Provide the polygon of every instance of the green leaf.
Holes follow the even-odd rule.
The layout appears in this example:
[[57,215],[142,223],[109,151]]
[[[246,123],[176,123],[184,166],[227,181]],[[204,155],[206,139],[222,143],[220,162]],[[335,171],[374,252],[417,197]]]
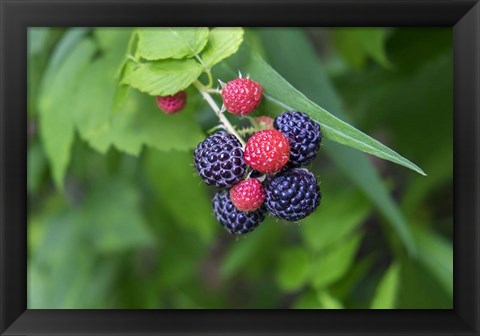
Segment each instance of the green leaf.
[[[213,236],[215,230],[219,228],[212,214],[211,202],[205,185],[200,183],[192,166],[193,156],[191,152],[180,152],[172,151],[168,152],[151,150],[146,153],[146,169],[148,178],[156,193],[158,202],[169,211],[171,216],[182,226],[192,231],[196,236],[205,241],[209,241]],[[176,225],[173,223],[167,223],[167,225]]]
[[[87,66],[95,51],[95,46],[90,40],[86,39],[76,45],[65,58],[63,62],[59,64],[52,59],[46,72],[51,75],[45,77],[39,98],[40,129],[40,133],[46,155],[52,168],[53,178],[57,187],[62,188],[64,176],[70,159],[70,152],[74,137],[74,131],[73,116],[71,112],[72,102],[72,96],[75,92],[77,80]],[[51,68],[58,65],[54,70]]]
[[371,305],[371,309],[391,309],[395,308],[395,303],[399,285],[400,278],[400,268],[398,264],[394,263],[387,270],[384,274],[377,287],[376,292]]
[[34,27],[36,28],[29,27],[27,31],[28,31],[28,51],[29,57],[36,54],[40,53],[45,47],[48,41],[49,36],[51,28],[46,28]]
[[318,300],[320,304],[320,307],[324,309],[342,309],[344,308],[342,304],[338,299],[331,295],[328,291],[324,290],[320,290],[317,294]]
[[350,309],[361,308],[367,307],[370,303],[374,292],[375,281],[377,276],[375,273],[379,257],[383,257],[383,249],[379,249],[374,252],[366,255],[361,255],[349,269],[342,279],[337,282],[333,285],[329,287],[329,292],[341,301]]
[[52,210],[50,204],[46,211],[42,209],[42,213],[37,224],[44,227],[44,232],[40,237],[40,242],[33,245],[29,262],[29,288],[41,291],[29,294],[28,308],[97,308],[112,307],[112,293],[113,282],[117,277],[118,263],[126,258],[121,252],[135,248],[142,248],[151,246],[153,236],[148,228],[141,212],[139,194],[134,185],[118,179],[106,179],[92,188],[86,195],[86,199],[75,206],[68,206],[63,202]]
[[[309,95],[318,103],[322,104],[341,118],[346,119],[342,109],[342,102],[330,81],[321,63],[306,38],[305,34],[298,30],[276,30],[261,29],[262,40],[268,51],[270,62],[282,72],[290,82]],[[343,172],[348,177],[371,199],[379,211],[387,218],[389,223],[397,233],[411,255],[415,253],[415,245],[412,235],[405,219],[386,188],[372,163],[364,153],[357,151],[352,148],[330,142],[327,146],[323,146],[329,156]]]
[[300,227],[302,236],[307,246],[314,250],[320,250],[330,246],[347,235],[359,225],[363,222],[370,211],[371,207],[366,201],[366,199],[357,193],[351,191],[340,193],[328,192],[322,191],[329,196],[322,199],[322,206],[316,211],[305,219]]
[[362,157],[362,153],[334,143],[330,143],[327,150],[335,164],[339,168],[353,180],[373,202],[378,210],[390,221],[388,221],[411,255],[415,255],[417,248],[410,229],[406,220],[398,207],[391,198],[387,190],[380,180],[370,163]]
[[151,62],[139,63],[128,62],[123,75],[122,83],[127,84],[141,91],[154,96],[162,96],[171,95],[185,89],[195,81],[199,77],[203,70],[202,66],[197,62],[190,59],[184,60],[168,60]]
[[420,225],[415,225],[413,231],[416,242],[419,249],[418,257],[420,262],[437,278],[439,282],[451,297],[453,297],[453,249],[451,243],[434,232],[425,228]]
[[310,274],[311,266],[311,257],[308,251],[299,247],[293,247],[295,248],[290,248],[284,251],[280,254],[278,268],[276,274],[276,279],[280,288],[285,291],[293,291],[302,287],[307,281]]
[[262,59],[255,54],[249,68],[251,78],[261,83],[265,92],[265,98],[273,101],[289,110],[295,109],[307,113],[315,120],[321,124],[323,134],[325,138],[393,162],[411,169],[423,175],[426,175],[419,167],[382,144],[359,130],[339,119],[311,101],[302,93],[296,89],[282,77]]
[[317,309],[321,308],[317,292],[313,290],[308,290],[298,297],[294,303],[292,308],[297,309]]
[[340,279],[348,270],[352,264],[361,241],[361,234],[356,234],[347,239],[338,243],[335,247],[321,254],[318,254],[313,266],[312,283],[316,288],[322,288],[331,285]]
[[37,191],[40,185],[43,176],[46,170],[47,164],[46,159],[41,146],[37,141],[33,143],[29,144],[28,148],[27,161],[27,189],[29,193],[33,193]]
[[96,39],[101,50],[107,53],[112,53],[110,52],[119,53],[119,51],[122,55],[124,57],[127,50],[128,42],[132,32],[132,28],[118,28],[120,27],[113,28],[109,28],[103,27],[101,28],[96,28],[94,31],[94,35]]
[[[98,45],[102,52],[102,57],[95,61],[100,61],[105,59],[109,59],[109,66],[104,70],[109,72],[110,79],[115,78],[115,80],[123,77],[123,71],[126,67],[130,50],[136,39],[136,35],[134,30],[130,28],[120,28],[96,28],[94,31],[94,35]],[[128,89],[128,85],[117,83],[116,87],[115,100],[112,108],[112,112],[115,113],[124,103]],[[115,65],[116,67],[112,76],[111,72],[111,67]]]
[[431,309],[452,308],[453,288],[453,256],[451,244],[445,241],[433,232],[416,225],[413,232],[418,248],[418,259],[408,258],[402,258],[390,266],[379,283],[372,304],[372,308],[384,309],[399,308]]
[[141,212],[139,192],[130,184],[122,180],[107,179],[98,184],[90,193],[84,205],[82,216],[87,224],[88,238],[91,242],[91,247],[99,252],[108,253],[114,253],[122,250],[150,245],[153,241],[153,236],[148,227]]
[[204,135],[193,116],[193,112],[195,104],[191,103],[187,103],[187,107],[180,113],[175,115],[167,115],[159,111],[154,98],[136,93],[131,91],[122,109],[116,113],[111,122],[111,123],[94,131],[87,139],[94,148],[103,152],[111,145],[119,150],[132,155],[139,155],[142,149],[143,145],[149,146],[160,150],[189,150],[194,148],[202,139]]
[[371,58],[381,65],[387,68],[391,68],[392,66],[386,54],[386,41],[389,35],[389,31],[384,28],[335,28],[332,32],[334,44],[336,48],[352,67],[359,69],[364,67],[368,58]]
[[413,259],[405,259],[401,263],[401,270],[399,290],[397,297],[397,301],[396,308],[401,309],[453,309],[453,304],[452,297],[439,281],[433,273],[421,263]]
[[207,46],[205,48],[200,55],[202,60],[208,67],[212,67],[219,62],[235,53],[239,48],[243,40],[243,35],[244,33],[242,28],[227,28],[219,27],[211,30]]
[[75,124],[82,138],[90,144],[95,150],[105,153],[112,145],[121,151],[134,155],[138,155],[144,145],[163,150],[186,150],[194,148],[202,138],[203,134],[193,115],[196,104],[193,94],[189,94],[185,108],[181,113],[173,115],[167,115],[161,112],[156,105],[154,98],[134,91],[127,86],[126,88],[133,92],[123,92],[124,96],[121,104],[118,104],[118,87],[113,79],[115,75],[118,65],[122,60],[121,51],[111,51],[105,56],[95,60],[78,79],[78,84],[72,106],[72,112],[75,118]]
[[87,28],[71,28],[65,32],[62,36],[61,40],[58,42],[49,58],[49,63],[42,80],[42,86],[47,86],[54,75],[57,73],[58,69],[64,61],[67,56],[72,54],[72,49],[86,36],[89,31]]
[[[276,258],[278,249],[280,245],[280,238],[281,232],[278,228],[272,217],[268,217],[255,231],[255,235],[248,235],[243,239],[232,242],[229,250],[225,254],[220,269],[220,279],[225,280],[235,277],[240,272],[247,274],[245,270],[252,266],[256,266],[262,270],[260,273],[262,276],[265,269],[271,262],[269,258]],[[248,272],[249,276],[252,273]]]
[[452,182],[453,164],[453,143],[450,143],[443,146],[440,146],[431,152],[425,166],[429,173],[428,178],[424,179],[418,176],[412,179],[412,180],[408,185],[402,199],[402,207],[407,214],[413,213],[413,212],[418,206],[422,205],[422,202],[437,188]]
[[138,30],[139,43],[138,44],[138,52],[140,56],[147,60],[158,60],[170,58],[179,59],[187,57],[192,57],[201,52],[207,43],[209,35],[209,28],[191,28],[168,27],[164,28],[143,28]]

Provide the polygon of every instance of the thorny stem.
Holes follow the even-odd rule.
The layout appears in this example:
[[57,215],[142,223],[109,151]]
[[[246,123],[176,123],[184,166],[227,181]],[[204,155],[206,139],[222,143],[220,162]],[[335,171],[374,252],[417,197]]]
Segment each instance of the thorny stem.
[[207,102],[215,113],[224,127],[229,133],[234,135],[241,143],[243,148],[246,146],[244,141],[231,124],[217,105],[210,94],[207,89],[203,84],[198,81],[194,82],[194,84],[202,96]]

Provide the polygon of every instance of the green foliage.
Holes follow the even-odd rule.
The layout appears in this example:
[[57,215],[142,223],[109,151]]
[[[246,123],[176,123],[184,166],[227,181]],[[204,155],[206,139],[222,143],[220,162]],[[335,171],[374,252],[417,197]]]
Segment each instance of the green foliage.
[[[452,197],[453,146],[452,137],[452,29],[337,28],[333,29],[258,29],[200,28],[33,28],[28,30],[28,206],[28,308],[299,308],[303,309],[398,308],[451,308],[453,300]],[[275,116],[289,108],[306,112],[323,126],[324,139],[316,161],[308,167],[321,182],[322,202],[316,212],[298,223],[285,223],[270,216],[253,232],[241,237],[228,236],[212,215],[211,200],[214,190],[201,183],[192,166],[192,150],[219,121],[196,89],[206,87],[219,107],[222,99],[212,87],[237,77],[239,71],[262,84],[266,98],[254,116],[265,114]],[[187,90],[187,106],[178,114],[166,115],[157,108],[154,96],[173,94],[180,90]],[[389,148],[394,148],[425,168],[429,177],[421,176],[423,170]],[[383,158],[420,172],[415,174],[364,153]],[[241,128],[247,120],[228,115],[230,122]]]
[[88,196],[78,206],[55,202],[30,220],[32,226],[41,227],[42,232],[36,244],[28,246],[33,259],[28,273],[34,278],[30,280],[29,301],[30,308],[90,308],[101,307],[102,301],[98,301],[98,296],[104,297],[112,284],[116,271],[116,264],[121,261],[121,255],[129,250],[142,248],[153,245],[154,239],[140,211],[139,196],[133,185],[117,179],[110,179],[102,182],[89,191]]
[[209,32],[208,28],[175,28],[170,27],[166,28],[144,28],[138,30],[138,55],[147,60],[156,60],[172,58],[177,59],[181,59],[187,57],[192,57],[200,53],[207,43]]
[[416,226],[414,232],[416,241],[419,248],[419,261],[435,276],[439,283],[451,298],[453,295],[453,250],[451,244],[443,238],[434,232],[431,231],[420,226]]
[[[306,218],[301,231],[303,240],[313,250],[318,251],[327,248],[336,243],[354,230],[359,224],[363,222],[370,211],[371,207],[369,203],[362,196],[354,192],[350,191],[336,195],[332,194],[328,197],[322,200],[323,211],[319,211]],[[330,192],[326,193],[324,188],[324,193],[329,194]]]
[[243,40],[243,29],[239,28],[223,28],[219,27],[211,30],[208,44],[201,54],[201,58],[207,66],[211,67],[219,62],[235,53],[239,48]]
[[165,60],[161,61],[140,63],[129,62],[122,79],[122,84],[127,84],[143,92],[156,96],[163,96],[175,94],[177,92],[185,89],[193,83],[200,75],[203,69],[201,65],[194,60]]
[[[55,183],[61,188],[64,176],[70,159],[70,150],[73,143],[74,135],[74,124],[72,116],[69,112],[72,102],[69,98],[75,93],[76,78],[84,71],[95,51],[94,45],[89,39],[84,39],[74,47],[61,63],[57,64],[53,58],[49,65],[45,76],[45,80],[42,84],[41,95],[39,99],[40,125],[40,130],[46,154],[50,161],[52,168]],[[54,70],[55,73],[49,76]],[[65,37],[69,39],[71,35]]]
[[376,309],[390,309],[395,308],[396,299],[399,283],[399,274],[400,270],[399,265],[393,263],[387,270],[384,274],[378,286],[372,303],[371,308]]
[[348,270],[353,262],[356,253],[360,244],[361,236],[357,234],[355,234],[349,237],[333,248],[327,250],[322,254],[318,256],[313,272],[313,285],[317,288],[323,288],[339,280]]
[[38,142],[35,142],[30,145],[28,149],[27,158],[27,189],[29,193],[33,193],[37,191],[40,186],[42,182],[43,176],[45,172],[47,164],[46,159],[41,146]]
[[389,35],[390,31],[386,29],[370,28],[335,28],[332,32],[333,39],[335,46],[338,51],[353,68],[358,69],[365,67],[366,63],[369,58],[373,59],[381,65],[387,68],[391,68],[392,66],[386,54],[386,41]]
[[[190,152],[176,152],[172,151],[168,152],[148,151],[145,164],[149,180],[154,188],[159,202],[172,213],[178,223],[186,228],[197,234],[200,239],[209,240],[212,238],[217,226],[213,217],[206,186],[199,184],[191,163],[192,158]],[[184,211],[186,203],[188,206],[188,211]]]
[[[81,88],[76,93],[76,99],[87,99],[85,105],[74,107],[77,126],[81,136],[95,149],[104,153],[112,146],[131,155],[139,155],[144,145],[162,150],[188,150],[195,147],[202,137],[202,132],[192,116],[195,102],[189,102],[185,112],[173,119],[158,110],[155,100],[133,91],[128,94],[121,107],[112,115],[115,102],[116,88],[108,74],[97,71],[97,66],[105,71],[109,68],[101,63],[92,64],[91,71],[85,73],[82,79]],[[110,75],[113,75],[115,67],[110,67]],[[98,100],[90,99],[97,96]]]
[[419,167],[357,129],[339,119],[311,101],[303,94],[292,86],[259,57],[254,57],[249,69],[252,74],[252,78],[262,83],[262,85],[266,93],[265,98],[271,100],[289,110],[295,109],[311,115],[313,119],[321,123],[323,136],[328,139],[354,148],[404,166],[413,170],[423,175],[426,175]]
[[[121,82],[151,95],[171,95],[190,86],[200,75],[203,71],[207,71],[214,65],[237,51],[243,40],[243,28],[213,28],[210,34],[207,28],[185,29],[169,29],[143,29],[138,32],[139,39],[138,48],[136,54],[148,60],[156,60],[155,62],[129,61],[123,74]],[[193,56],[197,59],[187,59]]]
[[[329,79],[323,65],[315,54],[304,34],[300,31],[296,30],[281,32],[277,30],[263,30],[261,34],[267,48],[270,62],[292,83],[312,98],[316,102],[325,106],[343,119],[348,120],[343,109],[341,100]],[[405,218],[393,200],[372,163],[367,158],[364,154],[347,147],[330,142],[322,148],[335,164],[373,203],[382,214],[387,218],[389,223],[399,235],[411,254],[415,252],[414,242]],[[420,181],[425,179],[419,176]],[[383,110],[378,112],[383,115]],[[298,64],[302,64],[301,68]]]
[[290,249],[283,251],[279,257],[279,268],[277,272],[277,281],[281,289],[287,291],[297,290],[306,283],[310,274],[311,264],[311,257],[306,249],[298,248],[290,248]]

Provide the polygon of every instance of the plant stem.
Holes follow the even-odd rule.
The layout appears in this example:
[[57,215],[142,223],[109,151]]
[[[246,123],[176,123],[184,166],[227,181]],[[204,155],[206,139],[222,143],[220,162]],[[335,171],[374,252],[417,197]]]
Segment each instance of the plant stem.
[[229,133],[234,135],[238,139],[242,145],[242,147],[245,147],[245,143],[244,141],[231,124],[217,105],[212,97],[207,91],[203,84],[198,81],[194,82],[194,84],[199,91],[202,96],[207,102],[215,113],[224,127]]

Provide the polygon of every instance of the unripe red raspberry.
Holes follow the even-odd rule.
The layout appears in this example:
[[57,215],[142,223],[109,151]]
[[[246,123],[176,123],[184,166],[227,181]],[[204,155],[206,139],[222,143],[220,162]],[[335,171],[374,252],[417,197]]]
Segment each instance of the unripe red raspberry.
[[157,106],[164,112],[167,114],[173,114],[183,109],[186,103],[187,96],[185,91],[181,91],[173,95],[165,96],[160,96],[156,97]]
[[254,211],[258,209],[263,205],[265,198],[265,192],[263,187],[259,180],[255,178],[250,179],[241,181],[230,189],[230,198],[232,202],[238,210],[246,212]]
[[245,162],[255,170],[262,173],[267,174],[275,173],[281,170],[286,165],[289,160],[290,154],[290,147],[288,139],[284,135],[283,133],[277,130],[264,130],[253,134],[249,139],[244,150],[244,154]]
[[255,118],[256,122],[257,122],[261,125],[263,129],[274,129],[274,119],[271,118],[267,116],[260,116]]
[[223,103],[227,111],[234,114],[241,115],[248,114],[255,110],[261,102],[263,91],[262,87],[258,83],[247,78],[238,78],[228,82],[222,90]]

